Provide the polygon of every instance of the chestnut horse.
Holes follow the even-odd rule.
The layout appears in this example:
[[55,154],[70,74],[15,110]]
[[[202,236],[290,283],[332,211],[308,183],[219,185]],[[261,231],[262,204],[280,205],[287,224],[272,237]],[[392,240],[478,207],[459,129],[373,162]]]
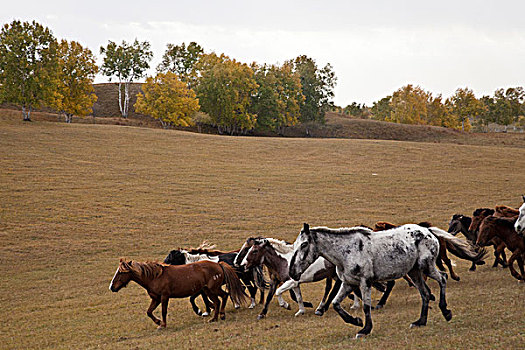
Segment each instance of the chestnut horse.
[[[162,264],[155,262],[138,262],[121,260],[109,287],[112,292],[117,292],[131,281],[135,282],[146,289],[152,300],[146,314],[157,324],[159,329],[166,327],[166,318],[169,299],[190,297],[203,291],[214,305],[214,317],[208,322],[216,322],[220,313],[221,319],[225,319],[225,310],[228,294],[220,288],[225,281],[233,302],[240,304],[245,302],[245,296],[244,289],[234,270],[225,263],[217,263],[209,261],[202,261],[179,266]],[[153,311],[162,303],[162,321],[153,315]],[[220,304],[219,295],[223,300]]]
[[[477,245],[490,245],[493,238],[498,237],[503,241],[508,249],[513,252],[512,256],[508,259],[508,266],[512,276],[519,280],[521,282],[523,282],[525,278],[524,262],[525,254],[525,240],[515,231],[514,226],[516,221],[516,217],[512,218],[508,218],[491,216],[484,219],[480,226],[479,233],[477,240]],[[514,260],[517,260],[521,275],[517,273],[513,266]]]

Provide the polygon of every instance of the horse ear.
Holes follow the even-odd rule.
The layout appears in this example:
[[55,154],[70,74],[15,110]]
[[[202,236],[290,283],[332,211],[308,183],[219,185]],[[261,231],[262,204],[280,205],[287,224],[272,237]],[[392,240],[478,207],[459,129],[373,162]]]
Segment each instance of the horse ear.
[[309,226],[306,222],[305,224],[304,222],[303,227],[304,232],[308,234],[309,232]]
[[525,195],[522,195],[522,198],[525,204]]

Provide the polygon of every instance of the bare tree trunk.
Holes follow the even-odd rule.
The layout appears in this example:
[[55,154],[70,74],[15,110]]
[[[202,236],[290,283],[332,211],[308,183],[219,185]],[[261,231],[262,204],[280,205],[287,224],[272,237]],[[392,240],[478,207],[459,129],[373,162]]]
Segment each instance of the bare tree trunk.
[[126,82],[125,85],[125,93],[124,110],[123,117],[126,118],[128,117],[129,103],[129,82]]
[[124,116],[122,100],[122,92],[121,90],[122,84],[119,80],[118,89],[119,107],[121,115]]

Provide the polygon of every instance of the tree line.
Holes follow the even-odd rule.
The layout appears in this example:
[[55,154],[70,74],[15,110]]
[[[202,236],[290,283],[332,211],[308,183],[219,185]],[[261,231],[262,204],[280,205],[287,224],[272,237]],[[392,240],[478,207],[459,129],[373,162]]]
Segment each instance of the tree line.
[[441,95],[434,96],[420,87],[409,84],[399,89],[393,93],[373,103],[371,107],[355,102],[343,108],[335,108],[340,112],[358,117],[399,123],[440,126],[468,131],[474,126],[482,130],[486,128],[490,122],[506,126],[514,123],[521,126],[525,126],[525,91],[523,87],[515,87],[504,89],[497,89],[492,96],[484,96],[478,99],[468,87],[457,89],[452,97],[443,100]]
[[164,127],[208,124],[216,128],[220,133],[243,134],[255,129],[266,130],[282,133],[284,127],[307,122],[324,122],[325,112],[331,108],[336,78],[331,65],[319,68],[313,59],[303,55],[280,64],[245,64],[223,54],[207,52],[195,42],[178,45],[168,44],[165,52],[154,76],[145,77],[153,56],[149,42],[135,40],[132,44],[125,41],[119,44],[111,41],[100,49],[103,61],[100,67],[97,66],[93,52],[74,41],[57,40],[49,29],[36,22],[23,22],[16,20],[3,26],[0,35],[0,103],[11,103],[21,107],[24,120],[31,121],[31,111],[42,106],[52,107],[66,117],[66,121],[70,122],[73,115],[83,116],[92,113],[92,107],[96,100],[92,82],[99,72],[118,84],[118,103],[122,117],[129,117],[129,85],[140,79],[146,78],[134,107],[136,112],[146,114],[160,121]]

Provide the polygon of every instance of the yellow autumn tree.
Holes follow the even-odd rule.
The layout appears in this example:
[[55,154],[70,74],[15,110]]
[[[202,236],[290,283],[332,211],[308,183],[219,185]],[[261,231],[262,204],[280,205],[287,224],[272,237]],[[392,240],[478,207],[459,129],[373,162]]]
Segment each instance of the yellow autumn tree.
[[386,121],[407,124],[424,124],[427,117],[427,103],[429,99],[428,93],[418,86],[414,87],[413,85],[409,84],[394,92],[390,103],[391,111],[390,115],[386,119]]
[[137,101],[134,106],[136,112],[148,115],[160,121],[165,128],[171,125],[176,126],[188,126],[193,125],[192,117],[199,109],[199,102],[194,91],[181,81],[175,73],[169,72],[164,73],[159,73],[154,77],[148,77],[142,87],[142,93],[137,94]]
[[84,48],[78,43],[74,41],[69,42],[63,39],[58,46],[58,71],[56,85],[51,105],[65,115],[66,122],[71,123],[73,115],[83,116],[92,112],[92,107],[97,98],[92,84],[95,76],[98,70],[93,54],[88,48]]

